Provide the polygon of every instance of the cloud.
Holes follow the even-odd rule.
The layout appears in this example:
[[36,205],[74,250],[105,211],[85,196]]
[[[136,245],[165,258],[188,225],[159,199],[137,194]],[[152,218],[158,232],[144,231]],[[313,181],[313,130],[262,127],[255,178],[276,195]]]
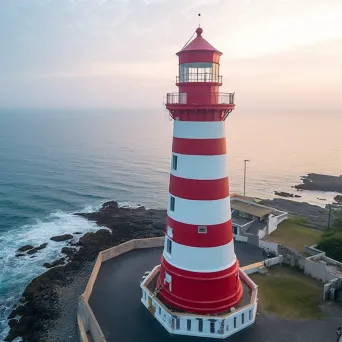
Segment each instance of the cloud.
[[81,67],[76,68],[73,70],[53,71],[44,73],[34,74],[33,77],[37,79],[65,79],[86,78],[109,77],[127,78],[132,79],[160,80],[168,74],[164,71],[175,69],[176,65],[169,63],[160,63],[156,64],[150,63],[114,63],[98,61]]

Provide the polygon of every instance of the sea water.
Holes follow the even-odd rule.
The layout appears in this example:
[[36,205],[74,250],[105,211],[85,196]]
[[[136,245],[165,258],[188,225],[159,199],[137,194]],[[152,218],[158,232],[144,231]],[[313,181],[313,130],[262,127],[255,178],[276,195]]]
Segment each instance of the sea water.
[[[44,271],[43,263],[59,258],[61,248],[68,242],[57,243],[49,240],[51,236],[69,233],[94,231],[98,228],[95,224],[72,214],[77,211],[90,212],[98,209],[103,202],[114,199],[124,205],[134,205],[141,204],[151,208],[165,208],[167,201],[172,135],[172,123],[163,110],[117,110],[0,110],[0,342],[8,332],[6,319],[28,282]],[[309,172],[332,174],[341,174],[339,129],[340,121],[338,115],[313,116],[309,113],[276,113],[262,114],[237,112],[230,115],[227,121],[227,141],[229,153],[228,161],[231,191],[243,192],[243,160],[248,158],[246,190],[248,195],[270,198],[274,197],[274,191],[293,191],[290,186],[300,183],[300,176]],[[334,194],[310,192],[300,192],[301,200],[322,206],[331,201]],[[17,249],[27,243],[36,246],[46,242],[49,246],[32,256],[15,257]]]

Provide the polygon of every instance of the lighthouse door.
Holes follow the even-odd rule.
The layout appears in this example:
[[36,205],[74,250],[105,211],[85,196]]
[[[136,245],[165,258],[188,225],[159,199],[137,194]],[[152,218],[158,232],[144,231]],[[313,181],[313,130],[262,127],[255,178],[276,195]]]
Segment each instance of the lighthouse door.
[[179,93],[179,104],[187,104],[187,93]]
[[170,275],[167,273],[165,273],[164,284],[165,288],[167,288],[171,293],[172,291],[172,279],[171,275]]

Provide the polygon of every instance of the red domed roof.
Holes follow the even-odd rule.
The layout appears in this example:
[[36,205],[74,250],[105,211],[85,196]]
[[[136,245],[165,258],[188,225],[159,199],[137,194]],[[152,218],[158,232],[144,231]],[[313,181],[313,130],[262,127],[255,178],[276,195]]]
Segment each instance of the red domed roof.
[[210,43],[205,40],[202,36],[203,29],[199,27],[196,31],[197,35],[197,37],[187,44],[180,52],[186,51],[197,50],[215,51],[219,52],[218,50],[213,47]]

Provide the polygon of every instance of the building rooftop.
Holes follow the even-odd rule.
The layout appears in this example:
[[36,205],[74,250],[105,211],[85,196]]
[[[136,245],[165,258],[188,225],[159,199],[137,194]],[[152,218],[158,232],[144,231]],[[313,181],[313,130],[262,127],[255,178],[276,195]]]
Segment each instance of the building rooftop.
[[240,227],[245,225],[251,222],[252,221],[253,221],[252,219],[243,217],[237,216],[233,214],[232,217],[232,223],[238,226],[240,226]]
[[255,203],[251,202],[245,202],[241,201],[238,199],[232,199],[231,202],[231,208],[235,210],[241,211],[254,216],[259,217],[263,217],[271,213],[276,214],[276,210],[272,208],[259,205]]
[[254,221],[250,227],[248,227],[247,232],[251,234],[258,234],[259,231],[264,229],[266,227],[267,223],[258,221]]

